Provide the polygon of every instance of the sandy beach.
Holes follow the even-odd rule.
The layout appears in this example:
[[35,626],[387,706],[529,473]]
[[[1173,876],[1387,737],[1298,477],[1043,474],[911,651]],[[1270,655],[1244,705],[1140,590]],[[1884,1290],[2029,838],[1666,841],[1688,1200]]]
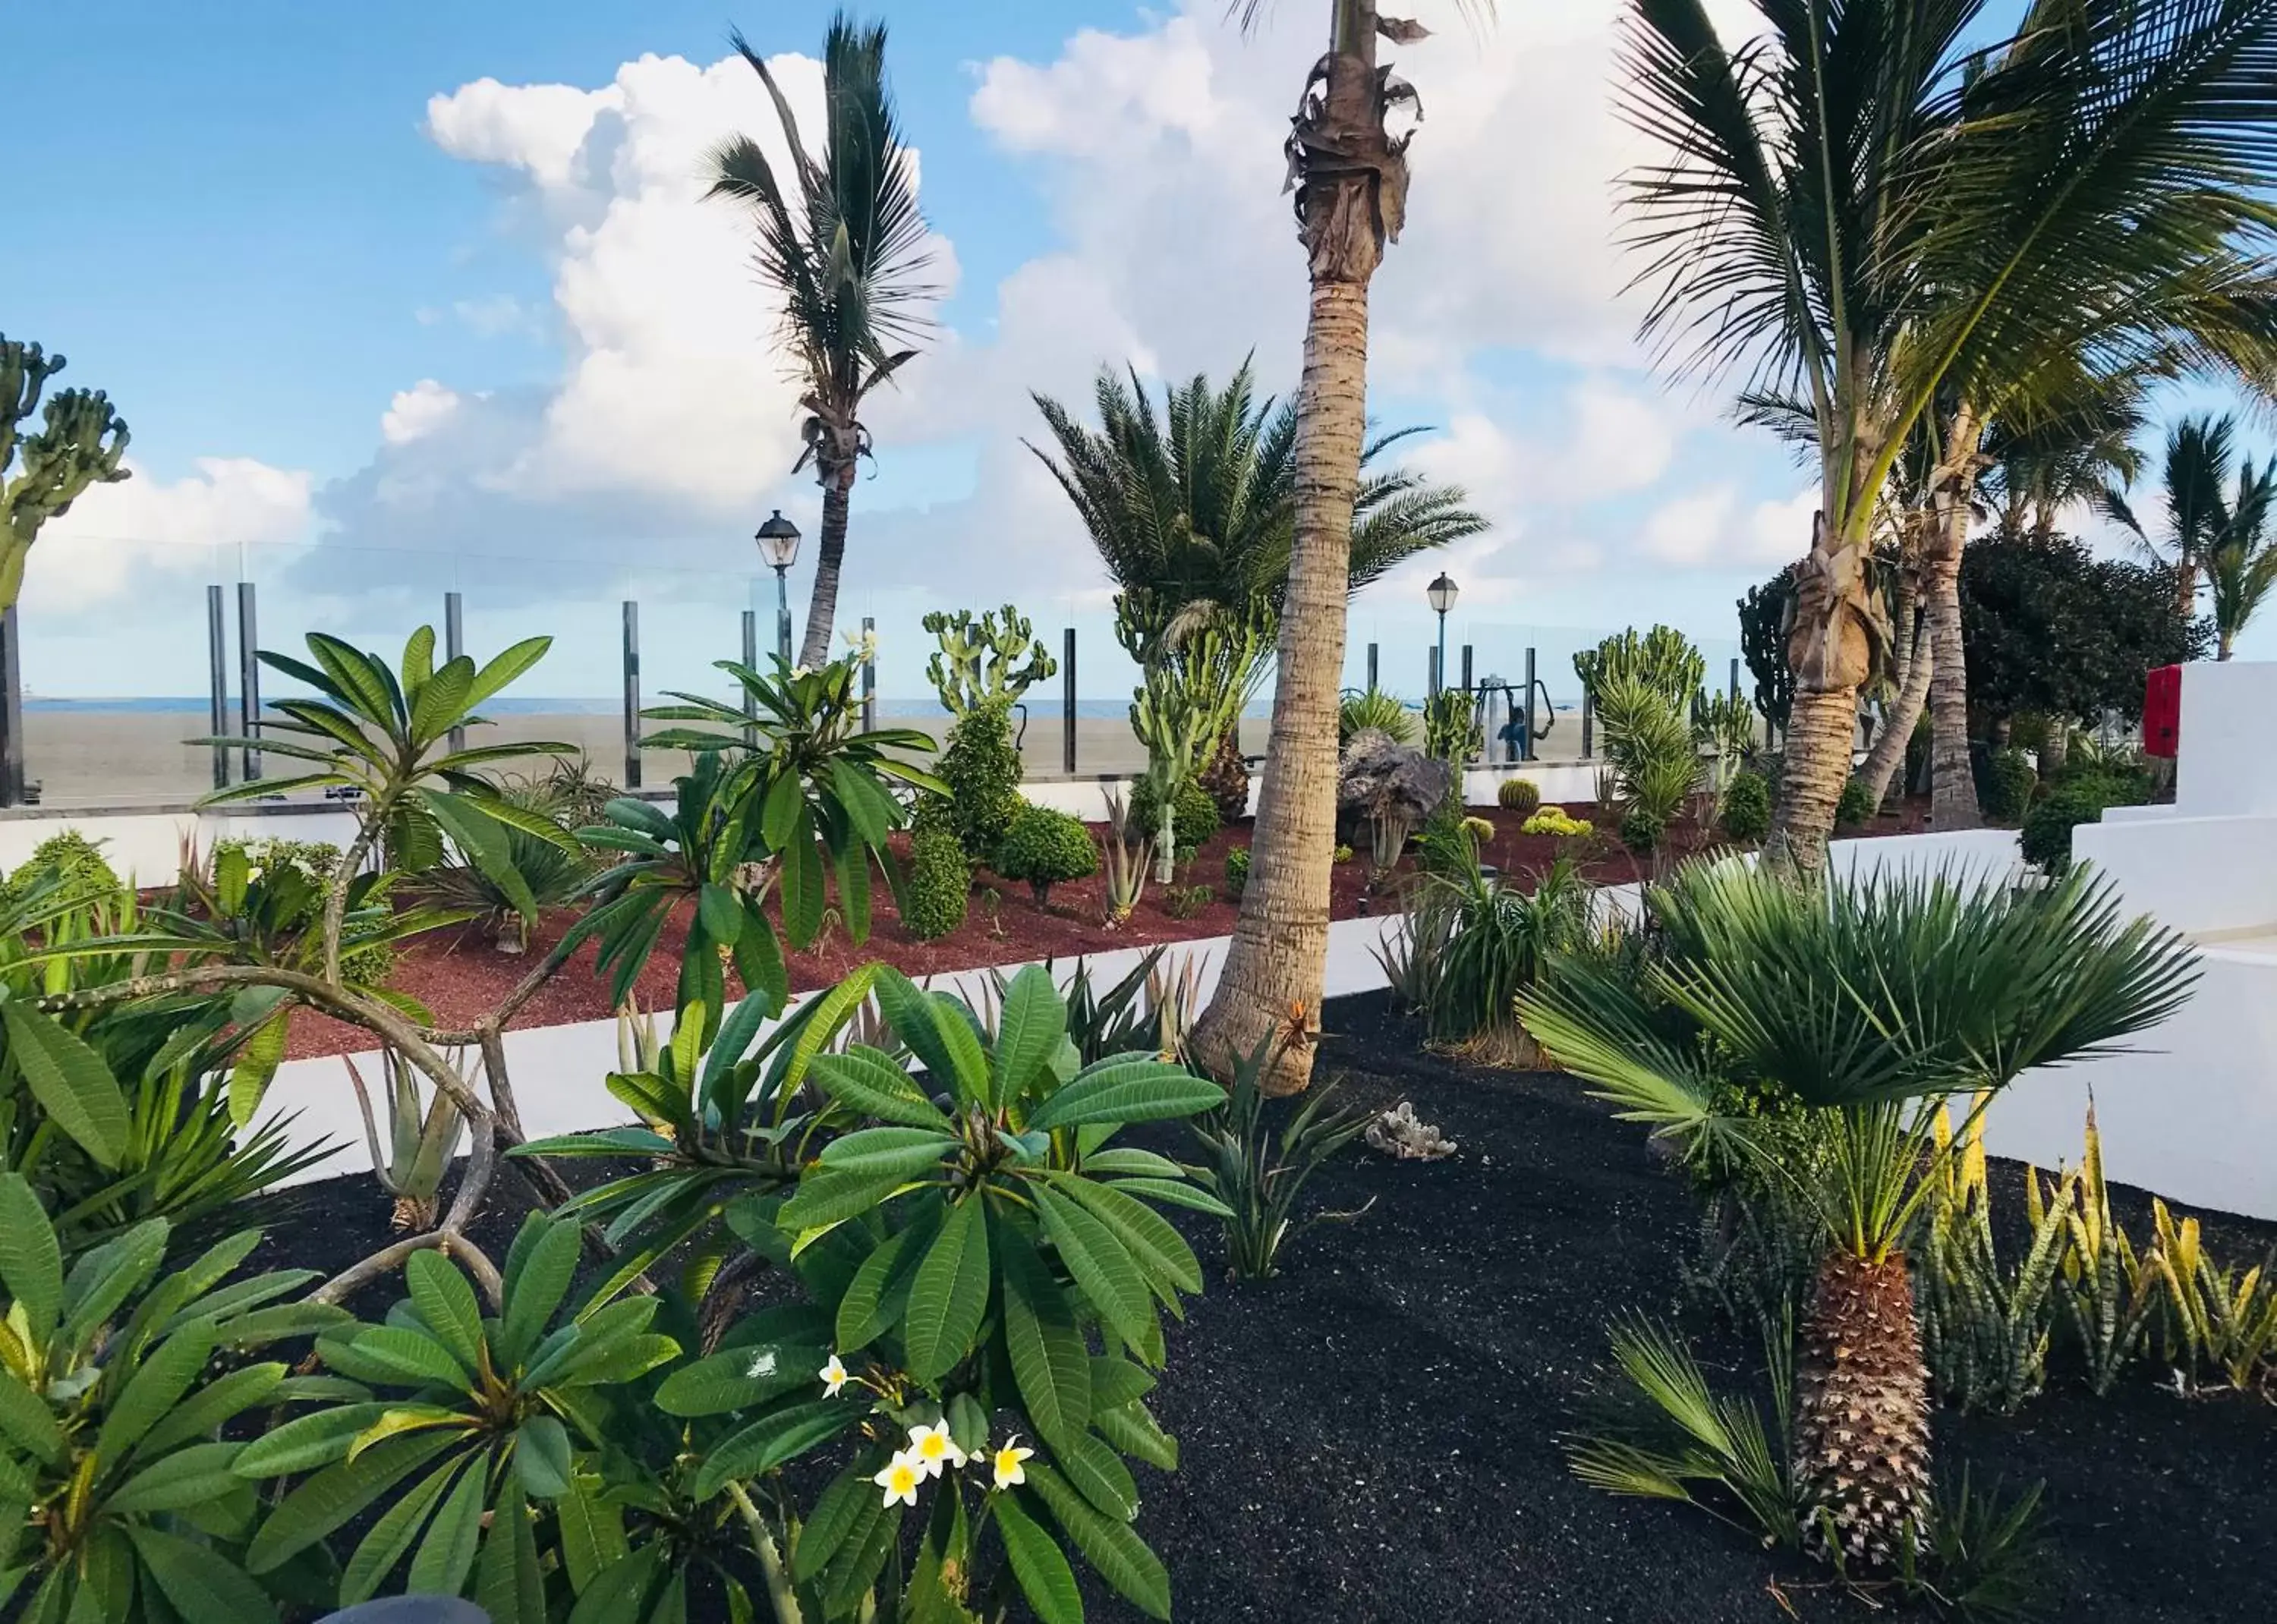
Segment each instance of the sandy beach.
[[[42,786],[42,805],[62,807],[142,807],[187,803],[213,787],[212,751],[181,742],[205,732],[203,717],[186,713],[34,710],[26,713],[26,777]],[[581,749],[602,776],[621,785],[627,780],[622,721],[612,714],[503,715],[469,742],[559,741]],[[1135,772],[1145,765],[1145,755],[1123,718],[1078,717],[1076,774],[1085,777]],[[1031,778],[1064,776],[1062,717],[1055,710],[1031,717],[1022,749]],[[644,751],[640,776],[647,788],[666,785],[688,763],[684,752]],[[1543,742],[1542,759],[1569,761],[1579,757],[1579,719],[1566,714]],[[1244,751],[1261,755],[1269,730],[1267,718],[1253,717],[1241,724]],[[880,726],[911,725],[940,737],[945,718],[880,717]],[[299,763],[271,755],[262,763],[263,778],[286,778],[300,770]],[[232,780],[243,778],[240,752],[232,751]]]

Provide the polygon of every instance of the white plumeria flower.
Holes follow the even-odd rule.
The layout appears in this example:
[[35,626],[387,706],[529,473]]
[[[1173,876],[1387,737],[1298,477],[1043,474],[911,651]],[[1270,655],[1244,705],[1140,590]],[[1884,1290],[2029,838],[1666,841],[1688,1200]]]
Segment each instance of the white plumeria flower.
[[947,1464],[963,1468],[970,1457],[953,1442],[946,1420],[930,1426],[920,1425],[910,1429],[907,1453],[923,1469],[927,1476],[939,1476]]
[[904,1452],[895,1453],[885,1468],[873,1476],[872,1482],[884,1490],[882,1503],[887,1508],[898,1502],[913,1507],[916,1503],[918,1488],[927,1474],[915,1456]]
[[1032,1449],[1018,1446],[1018,1435],[1014,1434],[1004,1446],[994,1453],[994,1483],[996,1489],[1001,1491],[1024,1484],[1024,1470],[1022,1463],[1035,1453]]
[[839,1355],[834,1353],[819,1374],[819,1378],[826,1386],[828,1397],[836,1397],[850,1377]]
[[878,637],[873,628],[857,634],[849,632],[842,634],[849,648],[850,657],[858,663],[866,663],[874,659],[878,647]]

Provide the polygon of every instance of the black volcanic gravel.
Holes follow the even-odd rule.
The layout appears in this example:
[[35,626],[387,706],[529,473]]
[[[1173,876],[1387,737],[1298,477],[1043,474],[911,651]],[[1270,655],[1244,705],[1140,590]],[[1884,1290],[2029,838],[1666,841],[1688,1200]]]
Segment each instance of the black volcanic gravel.
[[[1282,1277],[1259,1285],[1224,1284],[1215,1227],[1197,1213],[1176,1212],[1213,1279],[1170,1334],[1169,1367],[1152,1402],[1183,1450],[1176,1475],[1140,1468],[1140,1533],[1169,1563],[1180,1624],[1553,1624],[1888,1620],[1915,1616],[1828,1592],[1815,1574],[1692,1508],[1605,1498],[1572,1477],[1557,1446],[1603,1376],[1605,1323],[1623,1310],[1673,1313],[1677,1264],[1695,1232],[1693,1199],[1649,1152],[1641,1130],[1615,1121],[1568,1077],[1470,1068],[1420,1051],[1417,1034],[1374,995],[1329,1003],[1321,1067],[1358,1104],[1405,1099],[1460,1145],[1440,1164],[1398,1164],[1355,1150],[1314,1180],[1308,1205],[1364,1215],[1309,1230],[1291,1241]],[[2230,1393],[2182,1400],[2139,1367],[2102,1400],[2062,1378],[2012,1419],[1939,1415],[1940,1468],[1972,1465],[1978,1485],[2045,1481],[2050,1544],[2046,1613],[2051,1620],[2207,1624],[2277,1619],[2277,1404]],[[333,1180],[266,1204],[272,1227],[263,1261],[338,1269],[385,1241],[385,1203],[357,1179]],[[2221,1258],[2257,1262],[2277,1239],[2277,1226],[2217,1218],[2207,1231]],[[1089,1617],[1137,1620],[1085,1575]],[[2146,1196],[2113,1192],[2131,1233],[2146,1233]],[[1736,1364],[1740,1349],[1700,1325],[1703,1355]],[[1176,1135],[1155,1135],[1156,1148],[1183,1154]]]

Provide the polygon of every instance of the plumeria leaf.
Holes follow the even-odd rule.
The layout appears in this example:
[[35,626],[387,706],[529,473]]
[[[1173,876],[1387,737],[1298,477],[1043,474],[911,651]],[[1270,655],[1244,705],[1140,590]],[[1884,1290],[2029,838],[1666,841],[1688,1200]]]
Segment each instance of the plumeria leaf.
[[791,1554],[791,1575],[799,1584],[809,1584],[820,1576],[862,1520],[864,1510],[876,1508],[877,1492],[870,1479],[876,1468],[873,1457],[866,1452],[834,1477],[818,1498],[811,1514],[800,1529]]
[[1224,1089],[1181,1067],[1147,1056],[1111,1056],[1085,1069],[1048,1097],[1027,1120],[1030,1127],[1055,1129],[1091,1123],[1124,1123],[1185,1118],[1224,1104]]
[[1042,1624],[1083,1624],[1085,1613],[1071,1567],[1052,1537],[1022,1507],[1018,1496],[1009,1494],[996,1496],[989,1502],[1015,1577]]
[[1092,1367],[1083,1334],[1063,1291],[1023,1236],[1007,1235],[1000,1250],[1004,1291],[1003,1324],[1007,1351],[1024,1407],[1039,1431],[1054,1442],[1078,1435],[1088,1425],[1092,1400]]
[[731,1479],[742,1480],[760,1476],[809,1450],[862,1418],[861,1407],[841,1400],[825,1400],[765,1416],[727,1438],[708,1454],[698,1475],[692,1492],[697,1499],[708,1499]]
[[1092,1566],[1117,1591],[1153,1618],[1167,1620],[1171,1617],[1169,1575],[1159,1559],[1125,1522],[1100,1514],[1051,1468],[1032,1461],[1026,1463],[1027,1484],[1043,1501],[1056,1522]]
[[951,1209],[913,1278],[902,1332],[910,1374],[918,1382],[929,1383],[950,1370],[970,1351],[988,1307],[991,1280],[987,1226],[982,1199],[977,1192]]
[[754,1409],[788,1393],[819,1387],[826,1354],[811,1347],[769,1343],[762,1346],[735,1347],[699,1360],[673,1371],[658,1389],[656,1407],[668,1415],[692,1418]]
[[811,1074],[826,1091],[864,1115],[896,1124],[948,1132],[950,1120],[922,1093],[909,1074],[880,1051],[862,1045],[852,1045],[842,1054],[817,1054],[811,1062]]

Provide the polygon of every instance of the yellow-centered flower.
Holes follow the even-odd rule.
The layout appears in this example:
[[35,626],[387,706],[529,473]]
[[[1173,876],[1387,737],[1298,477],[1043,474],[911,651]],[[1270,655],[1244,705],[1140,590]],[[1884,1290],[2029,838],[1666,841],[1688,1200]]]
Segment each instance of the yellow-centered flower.
[[1024,1484],[1024,1471],[1022,1463],[1036,1453],[1030,1449],[1018,1446],[1018,1438],[1017,1434],[994,1453],[994,1483],[996,1489],[1004,1490]]
[[872,1481],[883,1490],[882,1504],[888,1508],[898,1502],[913,1507],[916,1502],[918,1488],[926,1474],[916,1459],[907,1453],[896,1453],[885,1468],[873,1476]]
[[930,1426],[920,1425],[910,1429],[907,1453],[928,1476],[939,1476],[946,1466],[963,1467],[969,1457],[952,1441],[947,1422],[943,1421]]
[[849,1374],[840,1357],[834,1353],[819,1374],[820,1379],[826,1386],[828,1398],[837,1396],[849,1379]]

